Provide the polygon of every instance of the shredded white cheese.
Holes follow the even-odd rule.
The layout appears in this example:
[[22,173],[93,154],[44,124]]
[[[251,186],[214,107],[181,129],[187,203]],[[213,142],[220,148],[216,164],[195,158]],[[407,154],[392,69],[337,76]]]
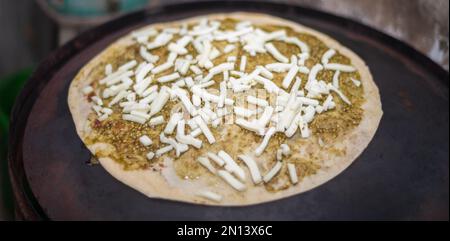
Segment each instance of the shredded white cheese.
[[146,154],[146,158],[149,160],[152,160],[154,158],[155,154],[154,152],[149,152]]
[[270,106],[266,106],[268,107],[265,107],[263,112],[261,116],[257,121],[257,123],[260,125],[258,126],[264,127],[268,124],[274,112],[274,108]]
[[222,200],[222,196],[218,194],[211,191],[201,191],[196,194],[199,196],[215,202],[221,202]]
[[197,116],[193,118],[207,139],[210,144],[212,144],[216,142],[216,141],[212,133],[200,116]]
[[292,64],[286,63],[271,63],[273,64],[268,64],[264,67],[268,70],[273,72],[280,73],[286,72],[290,70],[292,66]]
[[[254,151],[255,156],[261,156],[268,145],[272,136],[278,131],[289,138],[299,131],[302,138],[308,138],[312,134],[308,126],[318,115],[337,107],[331,92],[335,92],[346,104],[351,105],[350,101],[343,93],[339,86],[340,74],[358,71],[354,66],[330,62],[337,53],[335,49],[328,49],[321,57],[320,62],[309,69],[310,48],[308,44],[282,30],[267,32],[255,26],[249,21],[238,22],[234,29],[223,30],[220,22],[203,19],[193,26],[183,25],[179,27],[161,29],[147,28],[143,30],[132,32],[132,38],[139,46],[139,59],[132,59],[113,70],[112,64],[106,64],[104,68],[105,77],[97,82],[104,86],[104,90],[91,97],[91,106],[99,121],[107,120],[118,107],[123,120],[154,126],[166,123],[160,134],[160,142],[167,145],[146,154],[148,161],[174,150],[177,157],[189,150],[190,146],[201,149],[202,141],[196,137],[203,134],[210,145],[215,143],[216,139],[209,128],[217,128],[222,124],[229,110],[233,110],[237,117],[233,123],[262,137],[261,141]],[[221,149],[217,154],[210,152],[197,159],[200,164],[223,179],[236,190],[242,191],[246,188],[245,183],[246,173],[230,155]],[[254,184],[268,182],[281,171],[283,157],[290,155],[291,151],[287,144],[281,144],[276,153],[277,163],[262,177],[256,162],[250,155],[235,155],[247,166]],[[276,98],[275,104],[259,92],[245,93],[244,106],[236,104],[232,97],[228,97],[229,91],[236,93],[254,90],[263,86],[263,93]],[[260,57],[256,54],[268,54],[275,60],[271,63],[249,70],[251,59]],[[276,48],[273,41],[281,41],[301,50],[290,56],[286,56]],[[223,198],[218,194],[207,191],[201,191],[196,195],[219,203]],[[298,183],[296,168],[293,163],[286,163],[292,185]],[[168,52],[167,61],[161,62],[159,56],[153,55],[151,51],[164,46]],[[323,70],[334,70],[332,82],[328,83],[317,78]],[[139,136],[139,142],[146,147],[152,145],[152,141],[147,135]],[[172,107],[168,121],[160,113],[169,102]],[[81,89],[82,94],[89,96],[95,91],[92,84]],[[361,86],[361,80],[349,79],[357,88]],[[218,49],[215,41],[225,41],[225,47]],[[306,83],[303,89],[301,76],[307,75]],[[275,77],[282,80],[281,87],[276,84]],[[192,45],[196,52],[191,55],[188,50]],[[226,170],[216,170],[215,165],[222,168]]]
[[101,106],[103,106],[103,102],[102,99],[97,96],[92,96],[91,99],[93,101],[98,105]]
[[150,50],[158,48],[164,46],[173,38],[173,34],[163,32],[161,33],[155,37],[154,41],[148,44],[147,43],[147,48]]
[[122,119],[129,121],[135,122],[140,124],[144,124],[146,121],[146,119],[144,118],[129,114],[124,114],[123,116],[122,114]]
[[149,120],[149,124],[150,126],[154,126],[159,125],[164,123],[164,117],[162,116],[159,116],[155,117]]
[[275,46],[271,43],[268,43],[264,45],[267,51],[277,60],[283,63],[288,63],[289,61],[289,59],[278,51]]
[[219,151],[217,155],[225,162],[225,169],[231,173],[235,174],[240,180],[245,181],[245,173],[242,168],[239,167],[239,166],[233,159],[229,154],[222,150],[220,151]]
[[217,172],[213,165],[210,162],[208,158],[204,157],[199,157],[198,156],[197,161],[212,173],[215,174]]
[[266,100],[254,97],[255,96],[248,95],[247,98],[247,102],[251,104],[260,106],[265,107],[267,107],[269,104]]
[[176,140],[181,143],[188,145],[191,145],[198,149],[199,147],[200,149],[202,145],[202,141],[189,135],[185,135],[185,120],[179,120],[177,124],[177,131]]
[[241,58],[239,70],[242,72],[245,72],[247,62],[247,58],[244,54]]
[[215,154],[211,152],[207,152],[206,154],[208,158],[209,158],[214,161],[217,165],[221,166],[221,167],[225,165],[225,161],[221,158]]
[[112,66],[111,64],[107,64],[105,67],[105,75],[107,76],[112,74],[113,70]]
[[130,110],[130,114],[135,116],[143,118],[147,120],[150,118],[150,115],[146,114],[147,113],[141,110],[132,110],[131,112]]
[[264,133],[264,128],[258,125],[257,121],[251,121],[251,122],[241,118],[237,118],[235,121],[235,123],[243,128],[248,130],[254,132],[259,135],[263,135]]
[[202,132],[200,128],[197,128],[192,131],[191,132],[189,135],[193,137],[198,137],[201,133],[202,135]]
[[339,64],[334,63],[330,63],[325,65],[324,66],[325,69],[334,70],[338,70],[342,72],[355,72],[356,70],[356,68],[352,66]]
[[158,82],[163,83],[172,81],[176,80],[181,77],[180,76],[179,73],[176,72],[171,74],[163,76],[162,76],[158,78]]
[[361,85],[361,81],[357,80],[353,78],[350,78],[352,82],[356,87],[360,87]]
[[182,90],[178,89],[174,91],[175,95],[179,98],[185,108],[190,114],[191,116],[195,116],[197,115],[197,111],[196,109],[193,105],[190,100],[187,96],[185,92],[181,91]]
[[82,90],[83,94],[86,95],[87,95],[93,92],[94,91],[93,87],[89,85],[89,86],[84,87]]
[[290,147],[286,144],[281,144],[280,147],[281,151],[282,149],[282,153],[285,157],[286,156],[290,154]]
[[246,118],[248,118],[256,114],[256,111],[248,109],[241,107],[237,107],[235,106],[233,110],[234,110],[234,114],[241,117]]
[[140,48],[140,56],[148,62],[150,63],[154,63],[158,61],[159,60],[159,56],[155,55],[153,55],[147,51],[146,47],[142,46]]
[[310,137],[310,133],[308,125],[303,119],[301,116],[300,116],[298,120],[298,124],[300,129],[302,139],[303,138],[308,138]]
[[167,146],[161,148],[156,151],[155,156],[158,157],[162,156],[163,154],[167,153],[175,148],[171,145],[167,145]]
[[229,53],[235,49],[235,45],[229,44],[230,45],[226,45],[224,48],[223,52],[228,54]]
[[286,89],[288,89],[292,81],[298,72],[299,71],[299,67],[296,65],[292,65],[292,66],[289,71],[284,78],[282,82],[282,87]]
[[146,135],[144,135],[140,137],[139,140],[141,144],[145,146],[149,146],[153,143],[151,139]]
[[331,90],[337,93],[339,96],[346,104],[351,105],[351,103],[349,99],[338,89],[333,86],[334,85],[329,84],[328,86],[330,90]]
[[137,61],[136,60],[132,60],[122,65],[117,69],[119,70],[128,70],[132,68],[137,65]]
[[333,78],[332,83],[335,88],[339,88],[339,82],[340,72],[339,70],[334,72],[336,73],[333,76]]
[[166,62],[162,64],[153,68],[151,71],[152,74],[157,74],[169,69],[175,65],[171,62]]
[[257,66],[257,69],[259,69],[261,75],[266,78],[269,79],[273,79],[273,74],[267,69],[263,66]]
[[268,129],[268,130],[265,134],[263,139],[260,145],[256,148],[254,153],[255,153],[256,156],[260,156],[263,152],[267,146],[269,141],[273,134],[275,134],[276,129],[273,127],[272,127]]
[[336,53],[337,52],[333,49],[330,49],[324,53],[322,57],[321,61],[323,65],[327,65],[329,63],[329,59],[333,57]]
[[150,116],[152,116],[156,114],[160,111],[162,110],[162,109],[169,99],[170,95],[169,91],[167,87],[165,88],[163,87],[158,94],[158,95],[155,100],[151,103],[150,108]]

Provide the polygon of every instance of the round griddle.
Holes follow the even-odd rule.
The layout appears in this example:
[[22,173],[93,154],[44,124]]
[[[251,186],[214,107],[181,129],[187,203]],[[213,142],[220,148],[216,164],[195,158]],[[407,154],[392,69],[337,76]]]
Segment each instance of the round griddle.
[[[448,73],[429,59],[401,42],[356,22],[306,8],[282,4],[232,1],[234,2],[190,3],[150,9],[133,13],[86,32],[54,52],[41,63],[18,98],[12,115],[9,144],[9,165],[18,210],[24,219],[83,220],[267,220],[423,220],[448,219],[449,209],[449,98]],[[344,172],[325,184],[308,192],[284,199],[263,204],[241,207],[214,207],[148,198],[116,180],[99,165],[87,165],[90,154],[77,135],[67,104],[68,85],[80,68],[112,42],[132,29],[152,23],[175,20],[202,14],[232,11],[250,11],[266,13],[285,18],[313,28],[329,35],[354,51],[366,61],[380,90],[384,113],[380,126],[374,138],[362,155]]]

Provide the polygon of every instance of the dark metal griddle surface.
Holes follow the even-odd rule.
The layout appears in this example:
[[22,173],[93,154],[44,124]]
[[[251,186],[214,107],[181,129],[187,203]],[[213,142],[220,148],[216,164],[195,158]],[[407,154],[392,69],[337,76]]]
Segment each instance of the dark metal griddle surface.
[[[18,99],[13,113],[9,149],[10,172],[19,210],[25,219],[88,220],[170,220],[177,219],[216,220],[324,220],[360,219],[379,220],[411,220],[448,219],[449,192],[449,104],[448,73],[422,55],[400,42],[367,27],[351,21],[308,9],[286,5],[249,2],[197,3],[170,6],[131,14],[85,33],[50,55],[38,68]],[[77,135],[67,104],[67,92],[71,80],[84,64],[120,36],[139,26],[156,22],[174,20],[196,15],[217,12],[226,12],[241,10],[267,13],[289,19],[326,33],[353,50],[366,61],[380,90],[384,115],[376,135],[368,147],[356,161],[341,174],[327,183],[311,191],[274,202],[244,207],[212,207],[148,198],[114,179],[100,166],[90,166],[86,164],[90,155]]]

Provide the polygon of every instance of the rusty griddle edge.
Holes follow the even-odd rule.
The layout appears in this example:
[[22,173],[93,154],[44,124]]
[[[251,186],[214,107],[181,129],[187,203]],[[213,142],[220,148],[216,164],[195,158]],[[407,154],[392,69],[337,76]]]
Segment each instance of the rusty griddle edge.
[[47,216],[34,197],[24,172],[22,152],[22,142],[28,116],[39,94],[56,71],[78,52],[106,35],[114,32],[130,24],[135,24],[147,20],[154,15],[163,15],[167,13],[180,12],[184,9],[193,9],[201,11],[215,12],[244,11],[267,12],[280,15],[286,12],[296,15],[319,19],[327,23],[341,26],[363,35],[375,41],[384,43],[394,51],[399,52],[407,58],[423,66],[423,70],[432,73],[448,87],[448,72],[424,55],[406,44],[381,32],[368,27],[355,21],[319,11],[303,7],[284,4],[269,3],[265,2],[257,3],[250,1],[240,1],[218,2],[201,1],[197,2],[170,5],[134,12],[126,15],[83,33],[63,46],[52,52],[46,59],[41,62],[17,98],[11,115],[8,151],[8,169],[13,187],[17,210],[22,218],[28,220],[48,220]]

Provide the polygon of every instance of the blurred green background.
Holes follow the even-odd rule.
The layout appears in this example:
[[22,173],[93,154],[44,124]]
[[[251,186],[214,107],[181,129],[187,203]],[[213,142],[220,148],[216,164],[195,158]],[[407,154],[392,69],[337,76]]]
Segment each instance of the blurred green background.
[[[9,114],[16,96],[38,63],[47,56],[50,52],[71,39],[83,31],[123,14],[146,6],[150,8],[166,4],[172,4],[196,0],[0,0],[0,29],[3,33],[0,39],[0,220],[10,220],[14,218],[14,211],[10,185],[7,173],[6,155]],[[356,20],[382,31],[410,44],[448,70],[449,66],[449,0],[379,0],[375,1],[367,0],[254,0],[256,5],[260,1],[280,2],[310,7]]]

